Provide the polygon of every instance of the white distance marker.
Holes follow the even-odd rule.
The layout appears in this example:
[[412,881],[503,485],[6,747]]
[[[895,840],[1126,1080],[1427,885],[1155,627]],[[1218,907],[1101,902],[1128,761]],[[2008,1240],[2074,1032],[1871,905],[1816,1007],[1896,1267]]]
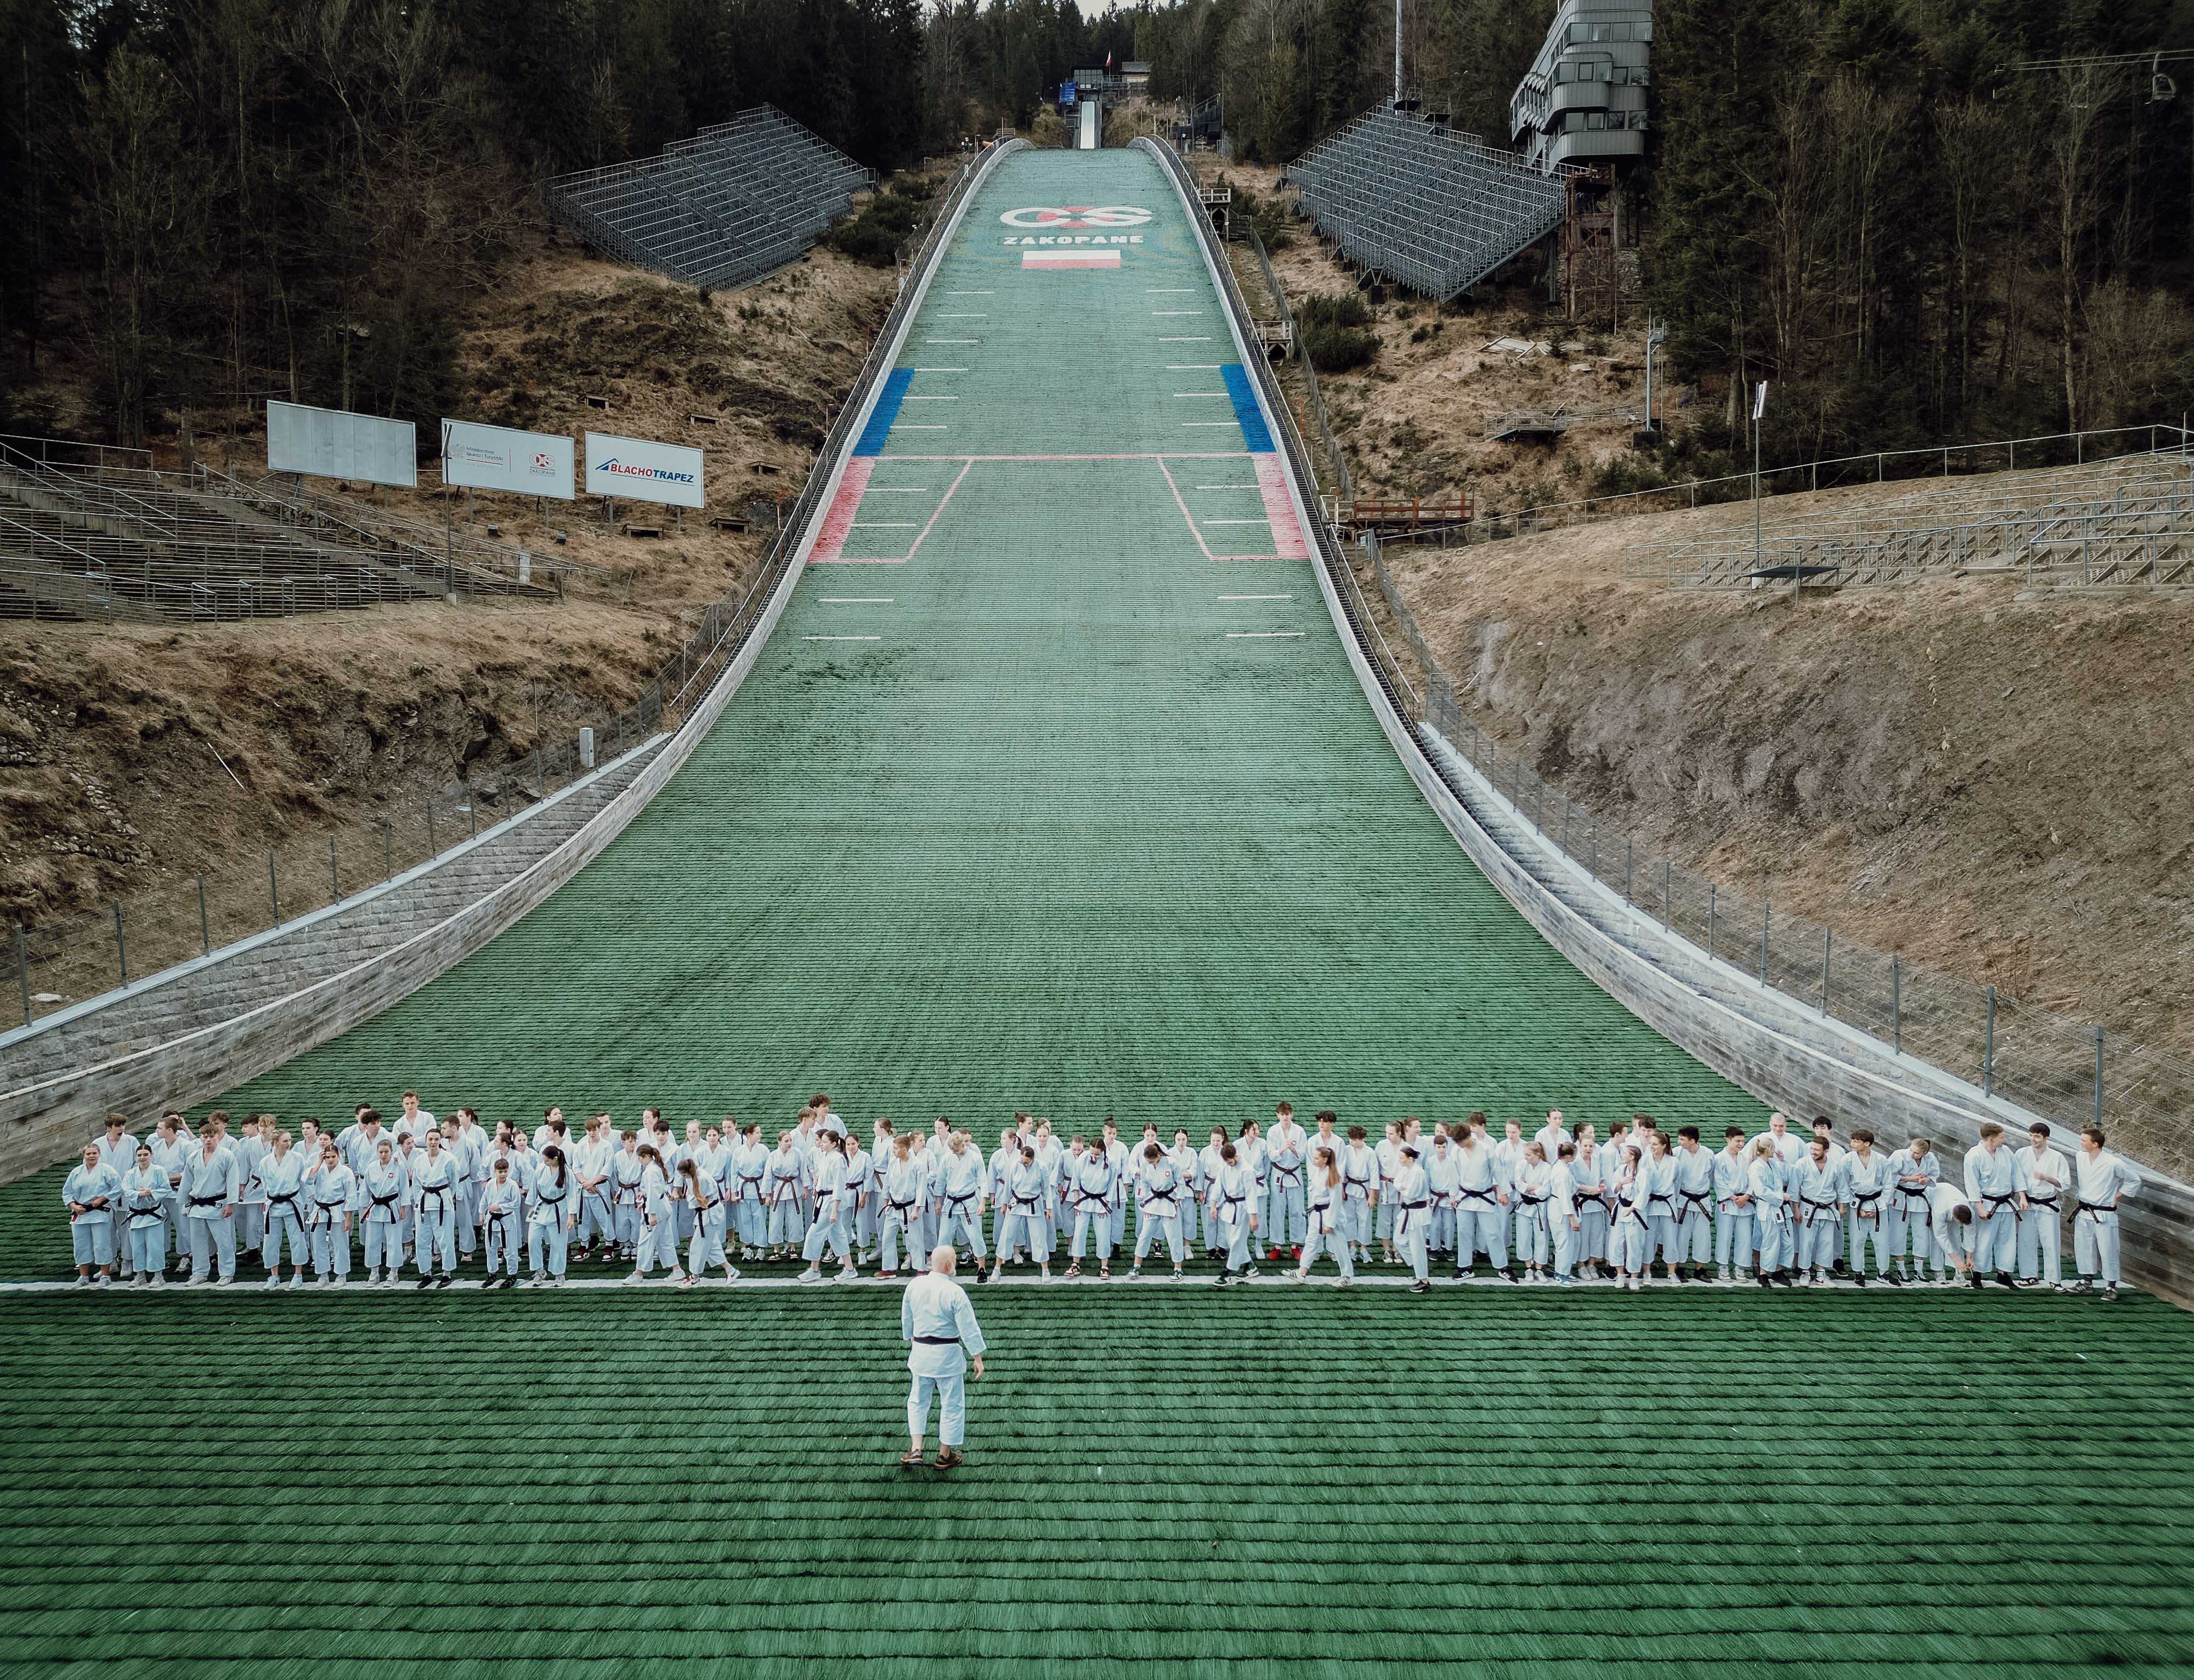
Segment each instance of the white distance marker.
[[811,634],[804,637],[806,640],[824,642],[873,642],[881,640],[880,635],[853,635]]
[[1209,342],[1212,341],[1209,335],[1195,336],[1162,337],[1156,341],[1174,343],[1190,342]]
[[1290,600],[1295,598],[1292,593],[1273,594],[1224,594],[1215,599],[1223,602]]
[[1300,639],[1307,634],[1302,632],[1253,632],[1249,633],[1226,633],[1226,639]]
[[843,598],[824,597],[818,599],[824,604],[895,604],[895,598]]

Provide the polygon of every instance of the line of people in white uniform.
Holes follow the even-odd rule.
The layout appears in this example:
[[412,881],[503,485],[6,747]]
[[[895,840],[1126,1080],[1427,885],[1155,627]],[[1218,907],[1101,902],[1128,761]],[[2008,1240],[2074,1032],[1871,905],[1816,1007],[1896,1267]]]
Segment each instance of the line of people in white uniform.
[[[657,1109],[621,1131],[597,1113],[574,1136],[556,1108],[528,1136],[508,1121],[489,1132],[468,1108],[440,1122],[408,1091],[393,1125],[365,1104],[336,1133],[307,1119],[295,1138],[272,1116],[210,1115],[192,1134],[172,1111],[141,1144],[112,1115],[64,1185],[79,1282],[163,1282],[170,1243],[198,1284],[233,1282],[239,1252],[258,1255],[267,1286],[302,1287],[307,1265],[324,1286],[348,1280],[355,1238],[370,1283],[393,1285],[408,1264],[420,1288],[448,1286],[459,1259],[483,1251],[491,1287],[561,1283],[575,1259],[629,1266],[625,1282],[737,1277],[736,1259],[805,1259],[800,1281],[850,1280],[873,1262],[890,1278],[941,1243],[961,1247],[996,1282],[1011,1264],[1034,1264],[1047,1281],[1062,1245],[1069,1278],[1127,1256],[1130,1278],[1163,1261],[1177,1279],[1198,1246],[1222,1262],[1218,1284],[1257,1276],[1260,1253],[1301,1282],[1326,1258],[1343,1286],[1372,1255],[1410,1268],[1415,1290],[1429,1289],[1435,1258],[1459,1279],[1484,1255],[1496,1277],[1565,1286],[1606,1279],[1635,1290],[1658,1270],[1669,1282],[1850,1281],[1998,1282],[2117,1290],[2119,1206],[2139,1190],[2140,1177],[2090,1128],[2069,1157],[2039,1123],[2020,1149],[1990,1125],[1952,1177],[1924,1138],[1889,1152],[1864,1129],[1839,1144],[1824,1118],[1802,1137],[1778,1113],[1756,1137],[1733,1125],[1714,1151],[1687,1126],[1668,1137],[1649,1115],[1615,1122],[1606,1142],[1554,1111],[1532,1138],[1513,1120],[1494,1138],[1482,1113],[1459,1122],[1390,1121],[1378,1143],[1324,1110],[1307,1131],[1284,1102],[1269,1126],[1213,1127],[1200,1150],[1183,1128],[1125,1141],[1110,1117],[1089,1135],[1061,1136],[1047,1119],[1017,1114],[990,1155],[945,1120],[904,1132],[879,1120],[865,1148],[818,1093],[769,1147],[755,1123],[672,1128]],[[2069,1218],[2078,1277],[2065,1283],[2061,1239]]]

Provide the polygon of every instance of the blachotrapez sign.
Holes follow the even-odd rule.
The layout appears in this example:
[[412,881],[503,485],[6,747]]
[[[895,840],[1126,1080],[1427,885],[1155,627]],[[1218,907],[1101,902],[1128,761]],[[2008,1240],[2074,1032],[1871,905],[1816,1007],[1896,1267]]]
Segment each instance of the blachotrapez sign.
[[444,483],[450,485],[569,500],[574,497],[574,444],[567,436],[537,433],[477,423],[444,419],[442,424]]
[[671,505],[699,508],[704,506],[704,453],[701,450],[589,431],[585,436],[585,490],[588,494],[648,501]]

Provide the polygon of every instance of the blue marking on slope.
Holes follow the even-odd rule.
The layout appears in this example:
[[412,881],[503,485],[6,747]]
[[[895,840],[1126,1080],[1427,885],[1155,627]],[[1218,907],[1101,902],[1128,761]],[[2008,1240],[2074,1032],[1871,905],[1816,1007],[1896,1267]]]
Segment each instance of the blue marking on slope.
[[879,456],[910,383],[912,370],[894,370],[888,376],[852,453],[857,456]]
[[1254,453],[1273,453],[1275,445],[1245,368],[1238,364],[1227,364],[1220,370],[1248,450]]

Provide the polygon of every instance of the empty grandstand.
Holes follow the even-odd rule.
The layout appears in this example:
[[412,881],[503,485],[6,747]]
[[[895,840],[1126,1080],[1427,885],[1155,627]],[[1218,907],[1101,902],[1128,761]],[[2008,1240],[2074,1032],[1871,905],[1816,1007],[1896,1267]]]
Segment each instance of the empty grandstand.
[[146,453],[46,439],[0,438],[0,617],[152,622],[223,620],[358,608],[388,602],[451,595],[551,598],[568,567],[543,565],[540,582],[518,550],[411,523],[339,499],[302,497],[272,480],[255,485],[211,470],[159,471]]
[[2035,583],[2157,587],[2194,582],[2194,457],[2175,451],[1989,477],[1984,483],[1944,479],[1855,510],[1834,507],[1767,522],[1755,538],[1750,520],[1706,535],[1636,545],[1626,554],[1626,575],[1692,588],[1745,588],[1778,580],[1825,588],[1904,583],[1956,571],[2013,572]]
[[761,277],[795,259],[851,208],[852,194],[874,184],[875,175],[770,106],[761,105],[671,146],[658,156],[559,177],[545,189],[548,214],[613,257],[698,286],[734,286]]
[[1565,214],[1567,165],[1549,175],[1533,170],[1519,158],[1402,108],[1381,107],[1365,113],[1289,167],[1305,210],[1350,259],[1439,301],[1464,292],[1561,225]]

